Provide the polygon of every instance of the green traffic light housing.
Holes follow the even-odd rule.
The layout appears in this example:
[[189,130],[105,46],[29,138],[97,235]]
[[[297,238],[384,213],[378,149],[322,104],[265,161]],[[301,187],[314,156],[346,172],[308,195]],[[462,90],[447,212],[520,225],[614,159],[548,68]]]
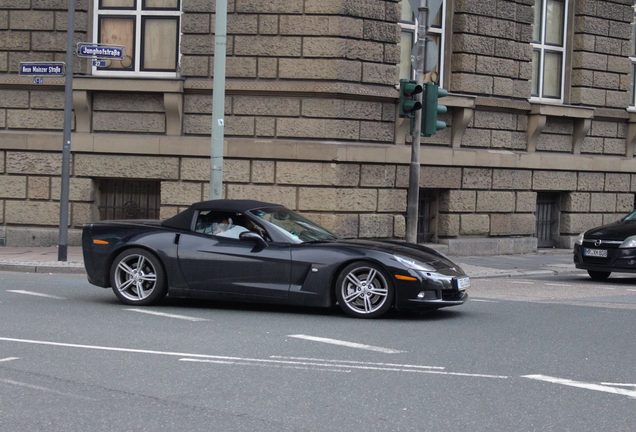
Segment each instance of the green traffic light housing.
[[424,85],[425,89],[421,129],[421,135],[424,136],[429,137],[435,134],[438,130],[445,129],[447,126],[445,122],[438,119],[438,114],[447,112],[448,110],[446,106],[438,103],[439,98],[447,96],[448,94],[447,90],[440,88],[437,84],[428,82]]
[[422,93],[424,88],[414,80],[401,79],[400,84],[399,117],[413,118],[416,111],[422,109],[422,104],[416,100],[417,94]]

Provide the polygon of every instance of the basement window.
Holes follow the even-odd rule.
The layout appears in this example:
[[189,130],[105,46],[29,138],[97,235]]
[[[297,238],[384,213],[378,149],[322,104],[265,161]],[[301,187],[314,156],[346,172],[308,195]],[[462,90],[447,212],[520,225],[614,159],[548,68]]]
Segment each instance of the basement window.
[[160,208],[160,181],[150,180],[120,179],[96,179],[98,186],[98,197],[100,220],[129,219],[158,219]]

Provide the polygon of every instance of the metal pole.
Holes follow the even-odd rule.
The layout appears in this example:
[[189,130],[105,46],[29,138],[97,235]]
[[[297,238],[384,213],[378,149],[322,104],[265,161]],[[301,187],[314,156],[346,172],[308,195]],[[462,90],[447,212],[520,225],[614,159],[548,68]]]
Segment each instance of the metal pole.
[[[417,243],[418,220],[420,179],[420,159],[421,127],[422,109],[415,111],[415,116],[411,124],[411,134],[412,138],[411,151],[411,160],[409,170],[409,185],[407,195],[406,241],[412,243]],[[426,24],[428,20],[428,8],[424,6],[418,9],[418,25],[420,28],[416,42],[417,44],[424,43],[424,54],[423,58],[417,60],[416,64],[412,66],[414,73],[414,79],[420,84],[423,79],[423,73],[424,63],[426,56]],[[421,104],[423,93],[419,93],[416,97]],[[426,4],[426,0],[422,0],[422,3]],[[424,35],[419,34],[423,31]]]
[[211,148],[211,156],[210,199],[220,199],[223,195],[223,164],[224,142],[224,119],[225,85],[226,49],[227,41],[227,0],[216,0],[215,19],[215,38],[213,88],[212,119]]
[[66,62],[65,69],[65,91],[64,116],[62,158],[61,188],[60,199],[60,216],[58,242],[58,261],[67,261],[69,208],[69,190],[71,139],[72,109],[73,72],[74,38],[74,21],[76,0],[68,0],[67,27]]

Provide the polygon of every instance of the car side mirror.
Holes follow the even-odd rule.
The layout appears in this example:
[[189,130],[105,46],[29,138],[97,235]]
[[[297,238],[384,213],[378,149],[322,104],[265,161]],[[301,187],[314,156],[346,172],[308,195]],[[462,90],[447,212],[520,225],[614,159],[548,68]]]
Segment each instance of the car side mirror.
[[265,240],[258,234],[250,231],[244,231],[246,232],[242,232],[239,236],[239,239],[243,241],[249,241],[254,242],[262,248],[266,248],[267,244]]

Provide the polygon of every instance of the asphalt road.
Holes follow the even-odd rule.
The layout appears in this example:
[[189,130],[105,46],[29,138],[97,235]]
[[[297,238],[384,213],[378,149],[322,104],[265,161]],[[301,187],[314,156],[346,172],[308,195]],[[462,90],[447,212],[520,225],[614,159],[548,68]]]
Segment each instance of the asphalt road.
[[386,319],[369,321],[347,318],[338,311],[233,304],[167,299],[162,305],[138,309],[118,304],[110,290],[90,286],[81,275],[53,275],[0,272],[0,431],[407,431],[634,431],[636,415],[636,279],[623,278],[598,284],[578,274],[527,279],[510,278],[473,280],[472,300],[463,306],[426,314],[392,314]]

